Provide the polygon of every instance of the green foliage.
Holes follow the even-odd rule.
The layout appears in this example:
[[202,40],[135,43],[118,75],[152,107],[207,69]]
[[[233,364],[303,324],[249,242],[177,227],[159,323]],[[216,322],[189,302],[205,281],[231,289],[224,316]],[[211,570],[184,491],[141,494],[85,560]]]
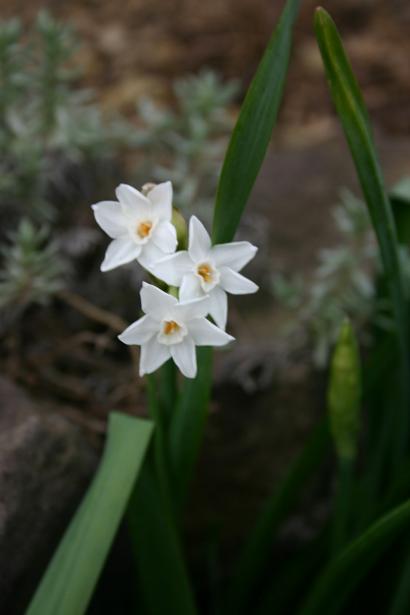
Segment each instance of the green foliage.
[[320,615],[331,612],[335,615],[341,611],[352,592],[388,546],[400,533],[404,532],[410,521],[410,501],[406,501],[373,524],[368,530],[347,546],[337,558],[330,562],[328,566],[312,588],[304,605],[299,615]]
[[51,561],[27,611],[27,615],[81,615],[86,612],[88,604],[123,515],[133,486],[140,470],[151,435],[153,426],[150,422],[117,413],[111,413],[109,422],[107,443],[99,469],[81,504],[66,531],[60,544]]
[[331,95],[348,143],[378,242],[383,267],[393,311],[395,326],[395,332],[400,350],[400,386],[401,398],[396,411],[398,421],[401,423],[401,431],[396,434],[397,441],[395,445],[398,464],[402,458],[409,439],[409,418],[410,388],[409,384],[410,362],[409,322],[403,273],[400,260],[398,239],[392,209],[387,195],[374,144],[366,108],[336,27],[330,16],[322,9],[316,9],[315,24],[316,35],[324,66]]
[[0,250],[3,260],[3,266],[0,272],[0,308],[10,307],[19,314],[31,303],[46,304],[54,294],[64,286],[65,277],[68,271],[67,265],[59,255],[58,247],[55,242],[49,240],[49,232],[44,228],[36,229],[28,220],[23,219],[15,233],[10,234],[10,245],[3,246]]
[[68,67],[74,60],[77,47],[74,35],[70,28],[52,19],[45,11],[39,13],[33,28],[27,35],[22,29],[18,20],[0,23],[0,142],[2,153],[0,164],[0,202],[3,207],[12,207],[40,221],[49,220],[56,216],[55,208],[50,204],[47,194],[50,185],[57,184],[62,165],[72,162],[84,162],[88,159],[103,159],[110,155],[119,143],[128,142],[128,132],[124,122],[103,120],[98,108],[91,103],[91,93],[75,86],[78,75]]
[[238,89],[238,84],[234,81],[223,83],[216,73],[205,69],[197,75],[177,80],[174,85],[175,109],[163,108],[147,97],[138,102],[137,111],[141,124],[135,135],[135,145],[144,154],[137,176],[137,184],[145,183],[147,177],[153,177],[157,180],[169,180],[173,182],[175,206],[179,208],[186,214],[195,213],[209,221],[220,167],[232,123],[229,107]]
[[282,98],[289,60],[292,39],[293,25],[299,6],[299,0],[288,1],[283,11],[243,103],[240,114],[231,137],[218,185],[213,222],[213,240],[215,244],[232,241],[265,155]]

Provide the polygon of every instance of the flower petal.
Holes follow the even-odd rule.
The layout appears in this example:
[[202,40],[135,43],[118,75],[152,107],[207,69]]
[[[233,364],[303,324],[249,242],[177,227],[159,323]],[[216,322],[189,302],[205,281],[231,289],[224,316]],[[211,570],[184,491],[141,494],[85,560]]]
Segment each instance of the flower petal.
[[127,229],[120,203],[113,201],[103,201],[92,205],[92,207],[97,224],[113,239],[125,234]]
[[169,294],[150,284],[143,282],[142,288],[140,292],[142,311],[157,320],[161,320],[165,318],[173,312],[177,303],[177,299]]
[[225,244],[220,244],[213,246],[211,251],[213,260],[217,268],[224,266],[228,267],[235,271],[240,271],[255,255],[258,250],[258,248],[249,242],[242,241],[240,242],[233,242]]
[[130,262],[134,260],[140,255],[141,247],[137,245],[127,236],[123,236],[115,239],[110,243],[106,251],[105,257],[101,266],[101,271],[105,272],[113,269],[119,266]]
[[201,287],[199,277],[192,273],[187,273],[189,274],[184,275],[182,281],[179,292],[179,297],[182,302],[188,301],[192,299],[204,296],[204,293]]
[[161,221],[155,228],[152,237],[151,241],[159,248],[165,253],[174,253],[176,249],[177,245],[177,237],[176,230],[174,226],[171,222]]
[[157,185],[149,192],[147,197],[154,207],[159,218],[166,221],[170,221],[172,216],[172,199],[173,193],[171,181],[167,181]]
[[134,220],[139,217],[148,215],[150,210],[150,203],[144,195],[133,187],[126,184],[120,184],[116,189],[116,195],[126,216]]
[[211,238],[203,225],[196,216],[191,216],[189,224],[189,243],[188,252],[195,264],[207,258],[211,248]]
[[197,367],[195,345],[193,340],[188,334],[181,343],[169,346],[172,358],[183,375],[188,378],[195,378],[197,371]]
[[255,293],[259,287],[253,282],[239,273],[238,273],[227,267],[222,267],[220,270],[221,277],[220,280],[220,284],[224,290],[232,294],[246,294]]
[[153,273],[153,268],[156,263],[167,255],[151,241],[141,246],[141,252],[138,260],[141,265],[150,272]]
[[209,309],[209,314],[210,314],[219,328],[225,330],[227,321],[227,306],[228,304],[226,292],[222,288],[217,286],[209,294],[209,298],[210,302]]
[[157,332],[159,327],[158,322],[153,319],[149,316],[145,315],[133,323],[122,332],[118,337],[124,344],[131,345],[141,345],[145,343]]
[[204,318],[199,318],[190,322],[189,329],[190,334],[191,334],[195,344],[199,346],[222,346],[236,339],[224,331],[210,322],[210,321]]
[[161,259],[153,265],[152,270],[155,276],[167,283],[167,284],[179,287],[181,285],[183,276],[189,273],[193,270],[193,263],[189,256],[187,251],[179,251],[172,255]]
[[141,346],[140,361],[140,367],[139,371],[141,376],[152,373],[170,358],[169,346],[159,343],[155,336],[146,343]]
[[173,312],[176,320],[179,320],[184,323],[189,322],[194,319],[207,316],[209,313],[209,296],[205,294],[205,296],[178,303],[174,308]]

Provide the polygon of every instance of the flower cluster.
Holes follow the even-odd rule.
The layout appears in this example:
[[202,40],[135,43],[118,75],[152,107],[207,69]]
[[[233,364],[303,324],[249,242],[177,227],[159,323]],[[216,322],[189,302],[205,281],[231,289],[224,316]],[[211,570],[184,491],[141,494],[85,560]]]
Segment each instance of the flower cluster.
[[[171,357],[185,377],[194,378],[197,372],[195,346],[223,346],[235,339],[225,332],[227,320],[227,294],[245,294],[257,292],[258,286],[238,272],[256,255],[257,248],[245,241],[216,245],[212,245],[210,236],[200,221],[193,215],[190,220],[188,250],[177,250],[178,244],[176,229],[172,222],[172,182],[165,182],[157,185],[147,183],[141,192],[130,186],[122,184],[116,190],[117,201],[103,201],[92,206],[96,221],[112,240],[108,247],[101,267],[101,271],[108,271],[127,263],[136,260],[151,274],[166,284],[178,297],[144,281],[140,294],[144,316],[129,326],[118,338],[127,345],[141,345],[140,366],[140,375],[152,373]],[[210,315],[216,325],[206,317]]]

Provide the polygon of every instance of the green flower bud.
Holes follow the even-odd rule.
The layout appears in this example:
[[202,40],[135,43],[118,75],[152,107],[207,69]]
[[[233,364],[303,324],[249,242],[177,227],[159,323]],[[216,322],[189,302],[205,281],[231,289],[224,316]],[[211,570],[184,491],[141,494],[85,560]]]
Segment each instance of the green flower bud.
[[361,368],[360,357],[357,342],[349,320],[347,318],[342,324],[332,358],[330,370],[330,378],[328,390],[328,408],[330,419],[330,426],[336,449],[340,459],[354,459],[356,454],[360,417],[361,389]]
[[142,194],[144,194],[144,196],[147,196],[152,189],[156,187],[157,184],[150,182],[148,182],[143,185],[141,189]]
[[187,249],[187,225],[185,220],[181,213],[177,209],[173,208],[172,215],[172,223],[176,228],[178,244],[178,250],[183,250]]

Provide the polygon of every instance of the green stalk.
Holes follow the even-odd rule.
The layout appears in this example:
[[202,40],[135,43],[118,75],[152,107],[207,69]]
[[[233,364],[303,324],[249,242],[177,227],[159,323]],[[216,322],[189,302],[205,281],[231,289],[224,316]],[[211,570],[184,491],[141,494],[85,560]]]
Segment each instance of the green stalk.
[[161,409],[161,413],[163,418],[164,428],[167,431],[171,422],[178,395],[177,380],[177,370],[174,362],[170,359],[160,368],[159,377],[160,379],[159,394]]
[[132,496],[128,514],[128,520],[134,554],[138,568],[138,575],[140,582],[139,589],[143,599],[146,612],[152,615],[169,612],[181,615],[195,615],[196,609],[192,590],[185,562],[175,517],[170,480],[169,443],[166,430],[166,415],[160,402],[156,375],[146,376],[149,412],[156,427],[155,437],[148,460],[144,465],[138,484]]
[[169,442],[173,484],[173,494],[176,511],[181,511],[187,498],[188,488],[194,472],[202,440],[208,412],[208,408],[211,391],[212,367],[212,349],[208,347],[202,347],[197,350],[198,356],[198,373],[196,379],[185,379],[182,388],[176,407],[169,434]]
[[153,442],[154,446],[155,466],[159,484],[168,511],[172,516],[172,500],[169,469],[168,449],[163,415],[157,392],[157,384],[155,375],[151,374],[146,376],[148,399],[149,414],[154,423],[155,427]]
[[353,474],[354,464],[352,459],[346,458],[340,458],[338,462],[338,481],[334,512],[334,517],[332,541],[332,552],[334,556],[338,554],[347,542],[349,525],[350,512],[352,501]]
[[335,556],[344,545],[348,535],[354,475],[354,464],[357,453],[357,442],[360,425],[361,388],[361,364],[358,344],[349,320],[345,319],[341,326],[335,348],[332,355],[327,399],[331,431],[338,459],[337,491],[334,512],[332,544],[332,551]]
[[180,615],[197,615],[196,606],[177,530],[173,518],[168,509],[169,503],[164,496],[163,490],[159,486],[155,468],[155,459],[149,458],[144,465],[140,478],[131,498],[128,514],[128,520],[132,545],[138,569],[139,589],[144,605],[143,611],[145,615],[161,615],[166,613]]
[[[368,450],[361,490],[361,501],[357,518],[357,527],[359,531],[364,530],[377,516],[378,511],[383,513],[392,505],[396,505],[402,501],[397,499],[393,502],[386,503],[384,486],[387,480],[390,485],[395,484],[397,477],[402,470],[403,464],[396,470],[389,466],[391,448],[395,443],[395,421],[398,415],[393,412],[395,405],[400,404],[399,384],[397,374],[388,371],[380,382],[381,386],[372,397],[367,400],[370,413],[368,424]],[[393,471],[391,479],[389,479],[389,470]]]

